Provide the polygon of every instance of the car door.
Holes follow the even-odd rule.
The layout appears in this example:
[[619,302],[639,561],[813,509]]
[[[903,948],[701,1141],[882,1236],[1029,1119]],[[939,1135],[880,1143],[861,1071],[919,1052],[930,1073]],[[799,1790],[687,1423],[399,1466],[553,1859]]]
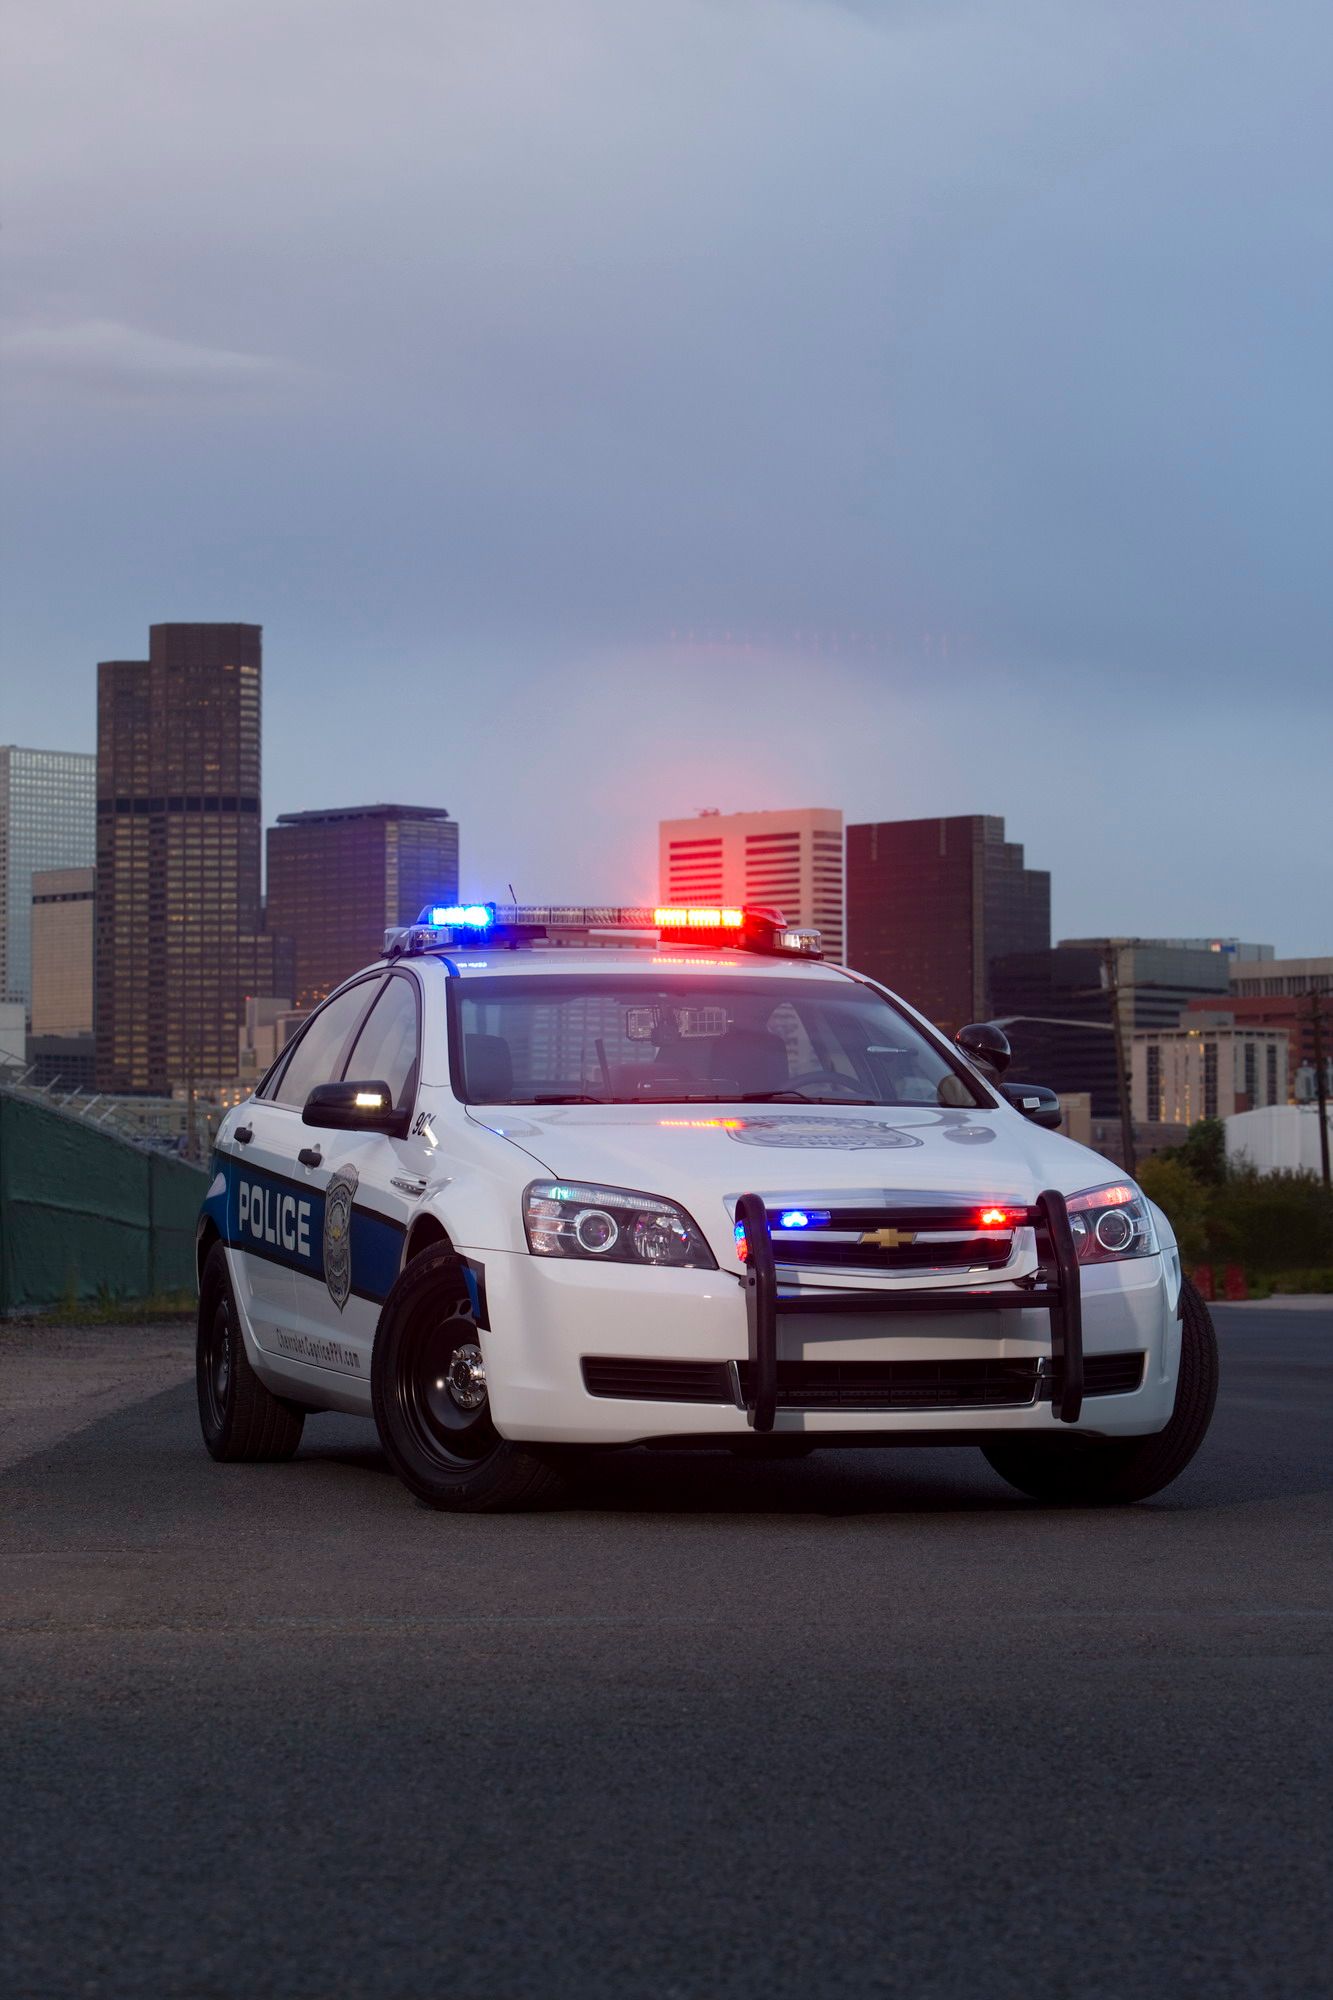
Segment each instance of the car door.
[[243,1318],[259,1347],[273,1353],[280,1328],[290,1322],[292,1307],[292,1261],[284,1237],[295,1246],[310,1229],[309,1203],[301,1210],[292,1187],[289,1153],[290,1121],[282,1108],[257,1095],[240,1107],[229,1120],[218,1151],[226,1177],[226,1230],[234,1289]]
[[383,980],[383,974],[372,974],[337,992],[310,1018],[262,1093],[245,1107],[254,1136],[246,1151],[233,1195],[235,1225],[260,1313],[252,1322],[258,1344],[272,1354],[304,1359],[291,1335],[295,1308],[294,1276],[299,1269],[320,1266],[324,1218],[322,1189],[301,1156],[317,1150],[319,1135],[302,1124],[301,1112],[312,1085],[339,1075],[347,1051]]
[[[322,1227],[317,1248],[321,1254],[297,1266],[294,1282],[296,1332],[307,1352],[325,1365],[369,1380],[370,1357],[381,1306],[400,1269],[406,1228],[425,1181],[430,1152],[420,1136],[398,1139],[374,1132],[306,1129],[308,1146],[319,1151],[319,1163],[307,1169],[310,1184],[322,1196]],[[410,1111],[415,1104],[420,1073],[421,992],[411,972],[394,971],[384,982],[335,1075],[345,1081],[387,1084],[394,1111]]]

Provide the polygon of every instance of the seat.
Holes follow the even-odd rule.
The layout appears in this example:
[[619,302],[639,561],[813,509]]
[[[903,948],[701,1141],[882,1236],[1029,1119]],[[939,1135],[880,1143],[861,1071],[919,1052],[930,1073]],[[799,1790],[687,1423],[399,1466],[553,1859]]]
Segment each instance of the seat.
[[464,1063],[468,1096],[473,1100],[488,1103],[507,1101],[513,1094],[513,1061],[510,1046],[503,1037],[471,1032],[464,1037]]

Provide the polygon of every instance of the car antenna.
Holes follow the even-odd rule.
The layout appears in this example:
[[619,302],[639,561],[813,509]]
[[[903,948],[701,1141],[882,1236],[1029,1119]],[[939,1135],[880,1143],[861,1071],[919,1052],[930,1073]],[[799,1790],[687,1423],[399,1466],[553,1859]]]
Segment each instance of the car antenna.
[[[512,882],[507,885],[509,890],[510,899],[512,907],[517,908],[517,897]],[[510,949],[517,949],[517,943],[516,939],[511,938],[510,943]]]

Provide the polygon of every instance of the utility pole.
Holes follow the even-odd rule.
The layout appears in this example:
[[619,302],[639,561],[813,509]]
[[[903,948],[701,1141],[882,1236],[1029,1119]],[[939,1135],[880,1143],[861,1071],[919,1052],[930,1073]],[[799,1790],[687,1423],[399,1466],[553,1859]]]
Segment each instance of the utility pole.
[[1122,1166],[1132,1178],[1136,1172],[1135,1139],[1123,1023],[1120,1006],[1120,988],[1118,972],[1118,947],[1111,942],[1106,948],[1103,958],[1105,986],[1110,999],[1121,1128]]
[[1312,987],[1309,994],[1313,1035],[1322,1178],[1325,1192],[1333,1192],[1333,1183],[1330,1176],[1330,1153],[1328,1123],[1328,1094],[1323,1039],[1322,1009],[1317,991]]

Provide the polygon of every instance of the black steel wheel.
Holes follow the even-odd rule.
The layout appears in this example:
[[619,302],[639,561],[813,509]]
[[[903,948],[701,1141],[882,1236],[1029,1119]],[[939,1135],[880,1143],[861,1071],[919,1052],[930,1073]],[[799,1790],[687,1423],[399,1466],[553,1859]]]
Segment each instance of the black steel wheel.
[[304,1410],[273,1394],[257,1377],[246,1353],[224,1248],[216,1242],[208,1254],[201,1280],[196,1349],[196,1384],[201,1427],[206,1447],[215,1459],[225,1462],[257,1462],[289,1459],[297,1450],[303,1432]]
[[463,1511],[485,1511],[530,1505],[558,1484],[550,1460],[531,1448],[504,1439],[493,1424],[480,1335],[460,1267],[448,1246],[436,1243],[411,1261],[386,1299],[376,1336],[371,1372],[374,1415],[383,1447],[398,1476],[420,1500],[433,1507]]
[[1181,1349],[1176,1395],[1171,1418],[1160,1433],[1120,1440],[1071,1435],[1007,1440],[1001,1437],[982,1451],[993,1469],[1020,1491],[1049,1504],[1093,1506],[1133,1503],[1162,1490],[1184,1470],[1204,1440],[1212,1416],[1218,1388],[1218,1349],[1210,1313],[1197,1289],[1187,1280],[1183,1283]]

